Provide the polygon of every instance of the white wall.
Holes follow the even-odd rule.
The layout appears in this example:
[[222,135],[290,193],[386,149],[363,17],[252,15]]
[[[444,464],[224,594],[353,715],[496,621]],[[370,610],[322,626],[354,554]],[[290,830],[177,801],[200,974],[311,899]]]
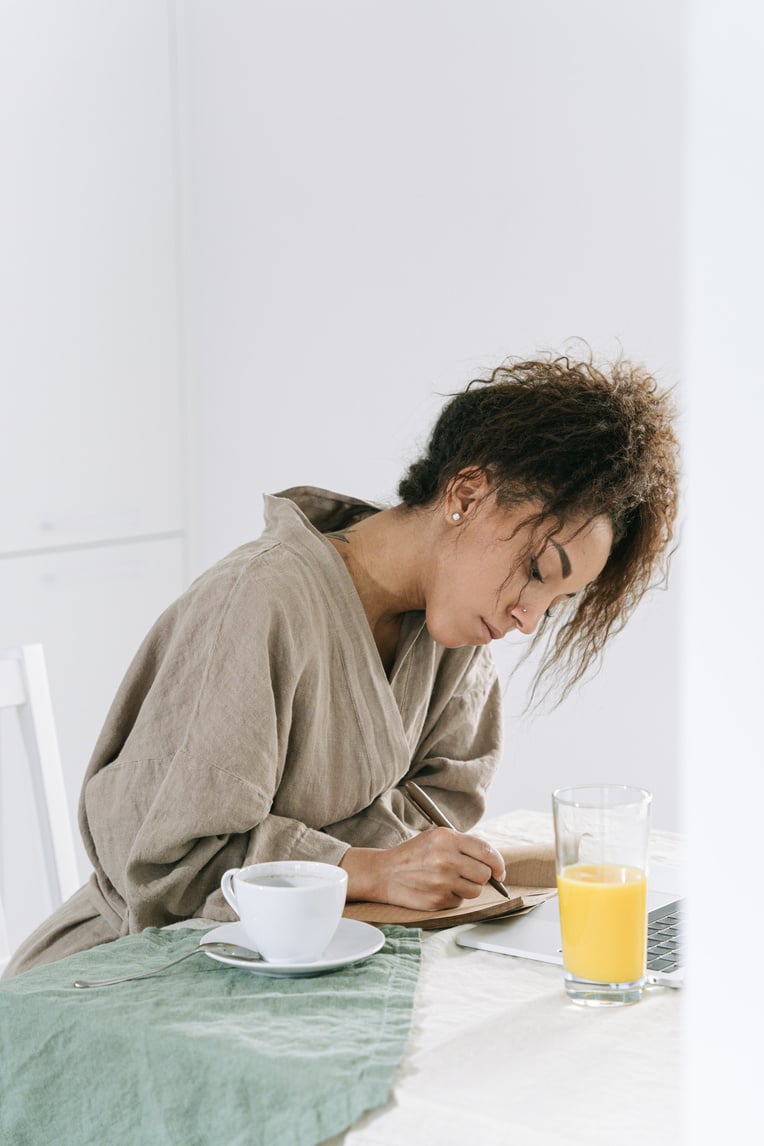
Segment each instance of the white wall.
[[[679,379],[681,87],[682,33],[679,2],[594,0],[522,2],[442,0],[230,0],[216,5],[192,0],[178,6],[187,375],[191,416],[189,537],[192,568],[198,570],[261,529],[261,493],[305,482],[392,501],[398,477],[421,443],[445,393],[512,354],[528,355],[582,336],[602,355],[625,354],[646,362],[670,386]],[[550,789],[558,783],[607,778],[653,787],[657,827],[677,827],[677,610],[675,585],[654,597],[612,647],[602,674],[555,713],[530,723],[521,716],[525,691],[520,679],[507,687],[507,754],[488,809],[548,808]],[[505,677],[517,651],[499,652]]]
[[[0,5],[0,382],[2,393],[2,446],[0,456],[0,647],[41,640],[45,647],[73,822],[83,773],[107,707],[126,666],[152,620],[185,585],[179,380],[174,106],[167,7],[152,0],[28,0]],[[15,874],[28,861],[26,881],[4,880],[12,942],[18,942],[48,911],[47,897],[39,891],[37,845],[21,828],[30,809],[30,793],[19,780],[13,730],[3,720],[0,745],[0,872]],[[80,847],[83,880],[90,868]]]
[[[260,528],[261,493],[305,480],[388,500],[442,402],[441,396],[511,353],[530,354],[583,335],[599,352],[644,358],[669,384],[679,375],[679,9],[673,4],[609,3],[459,3],[243,2],[31,0],[0,5],[0,127],[5,178],[0,181],[3,443],[0,455],[0,644],[42,639],[46,647],[73,819],[83,770],[112,694],[144,630],[193,574]],[[532,722],[522,719],[522,678],[507,688],[507,759],[488,808],[544,807],[555,783],[608,775],[650,784],[656,791],[656,823],[671,828],[676,823],[676,611],[672,592],[656,596],[614,646],[602,675],[555,714]],[[2,857],[16,856],[19,792],[3,767]],[[23,896],[14,934],[19,938],[48,908]],[[191,505],[191,559],[184,569],[185,503]],[[516,651],[509,648],[498,657],[507,677]]]
[[[760,519],[764,379],[759,342],[764,299],[761,271],[764,259],[764,78],[760,58],[764,32],[764,10],[751,0],[698,0],[688,10],[687,136],[685,194],[684,355],[688,402],[687,450],[688,520],[681,632],[681,745],[684,828],[689,835],[691,977],[686,998],[683,1050],[686,1144],[757,1142],[764,1140],[759,1043],[764,1021],[764,1003],[758,982],[758,959],[764,947],[764,923],[758,893],[764,799],[764,756],[762,728],[764,621],[760,601],[764,540]],[[720,958],[719,939],[722,915],[734,923],[734,943],[729,928]],[[735,967],[734,949],[743,953],[743,966]]]

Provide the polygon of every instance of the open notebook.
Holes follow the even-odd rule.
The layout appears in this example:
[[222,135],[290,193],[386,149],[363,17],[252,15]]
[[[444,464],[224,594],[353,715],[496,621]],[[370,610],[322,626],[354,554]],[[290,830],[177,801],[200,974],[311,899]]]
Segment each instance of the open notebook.
[[466,900],[457,908],[440,911],[418,911],[386,904],[367,902],[349,902],[343,914],[347,917],[374,924],[399,924],[431,930],[524,913],[556,893],[554,850],[553,845],[519,844],[498,847],[504,859],[507,871],[505,885],[511,896],[507,900],[487,884],[477,899]]

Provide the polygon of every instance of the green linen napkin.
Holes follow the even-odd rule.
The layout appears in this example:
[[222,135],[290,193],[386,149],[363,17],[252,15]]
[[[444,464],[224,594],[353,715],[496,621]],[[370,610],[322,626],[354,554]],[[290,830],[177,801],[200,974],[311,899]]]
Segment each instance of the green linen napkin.
[[364,1111],[384,1103],[407,1042],[421,954],[420,932],[388,925],[384,949],[365,962],[311,978],[269,978],[216,962],[201,954],[158,977],[95,989],[74,989],[73,980],[105,978],[159,966],[193,948],[203,934],[198,929],[162,930],[153,928],[30,971],[0,985],[0,1142],[19,1146],[215,1146],[313,1146],[349,1127]]

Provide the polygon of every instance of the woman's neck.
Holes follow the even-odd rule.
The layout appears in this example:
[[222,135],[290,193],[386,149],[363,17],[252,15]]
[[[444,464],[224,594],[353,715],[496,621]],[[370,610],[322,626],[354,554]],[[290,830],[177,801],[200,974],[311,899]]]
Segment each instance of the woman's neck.
[[431,516],[424,511],[398,506],[372,515],[343,531],[336,531],[326,535],[342,558],[354,583],[375,639],[380,635],[399,630],[403,614],[426,607],[423,574]]

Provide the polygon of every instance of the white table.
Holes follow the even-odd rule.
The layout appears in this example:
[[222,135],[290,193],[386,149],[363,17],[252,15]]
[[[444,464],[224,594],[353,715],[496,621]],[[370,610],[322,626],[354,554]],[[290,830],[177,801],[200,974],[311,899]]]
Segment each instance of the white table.
[[[423,959],[409,1047],[397,1075],[390,1103],[369,1113],[345,1133],[330,1140],[325,1146],[584,1146],[667,1146],[680,1141],[679,1062],[680,990],[648,989],[639,1005],[621,1008],[587,1009],[566,1001],[560,967],[456,946],[456,928],[423,934]],[[482,823],[480,831],[495,843],[548,841],[553,838],[551,815],[518,811]],[[650,862],[679,867],[682,861],[680,838],[669,833],[652,833]]]

